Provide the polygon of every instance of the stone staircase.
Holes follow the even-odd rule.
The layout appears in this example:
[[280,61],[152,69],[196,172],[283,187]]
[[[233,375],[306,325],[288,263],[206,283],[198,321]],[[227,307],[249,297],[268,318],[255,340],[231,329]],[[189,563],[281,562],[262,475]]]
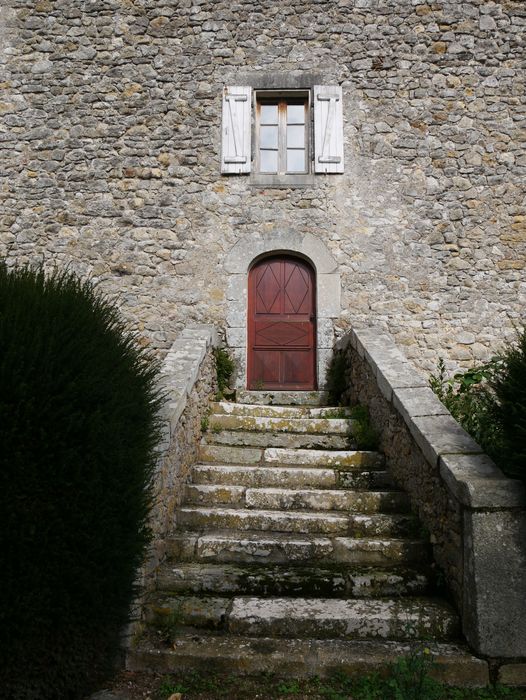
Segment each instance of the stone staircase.
[[[268,671],[284,675],[326,675],[337,670],[355,674],[381,666],[408,652],[411,642],[433,643],[433,651],[451,683],[478,672],[478,662],[459,642],[459,617],[449,604],[435,595],[429,548],[406,495],[395,487],[381,453],[356,450],[352,441],[352,421],[344,410],[318,406],[321,394],[270,394],[245,392],[240,403],[213,402],[207,429],[201,442],[199,463],[194,466],[182,506],[177,513],[177,527],[169,543],[169,558],[157,574],[157,589],[145,606],[143,634],[127,653],[129,670],[177,671],[189,669],[252,673]],[[272,405],[276,401],[309,401],[314,405]]]

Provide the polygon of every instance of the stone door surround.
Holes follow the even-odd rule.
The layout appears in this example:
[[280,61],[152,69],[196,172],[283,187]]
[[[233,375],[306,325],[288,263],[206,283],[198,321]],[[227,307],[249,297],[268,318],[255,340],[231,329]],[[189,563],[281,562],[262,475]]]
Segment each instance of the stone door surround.
[[236,388],[245,388],[246,382],[248,272],[254,261],[266,254],[290,254],[305,258],[312,264],[316,272],[317,324],[317,370],[318,388],[323,389],[325,384],[326,366],[331,354],[334,340],[334,319],[339,317],[341,312],[341,288],[340,275],[336,261],[322,240],[310,233],[293,231],[283,228],[278,231],[251,234],[243,237],[234,245],[225,257],[224,266],[227,282],[227,301],[226,324],[227,345],[235,358],[237,367]]

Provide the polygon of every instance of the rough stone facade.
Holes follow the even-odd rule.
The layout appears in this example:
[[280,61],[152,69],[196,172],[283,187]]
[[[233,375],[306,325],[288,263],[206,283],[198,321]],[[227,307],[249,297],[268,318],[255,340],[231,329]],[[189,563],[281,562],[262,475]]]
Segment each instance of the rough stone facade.
[[[526,176],[524,62],[526,10],[523,0],[444,0],[426,3],[407,0],[100,0],[1,0],[0,27],[0,254],[10,264],[25,262],[66,265],[96,280],[118,300],[124,314],[154,347],[168,348],[187,321],[210,322],[226,326],[228,275],[222,262],[237,242],[287,230],[321,238],[336,261],[342,284],[341,315],[334,322],[336,335],[364,319],[389,331],[421,368],[433,369],[440,354],[453,366],[487,358],[509,336],[525,307],[526,215],[523,205]],[[250,176],[220,176],[221,95],[224,85],[243,84],[243,74],[272,75],[278,82],[292,71],[305,71],[321,83],[343,86],[345,174],[316,175],[312,186],[267,189],[251,184]]]

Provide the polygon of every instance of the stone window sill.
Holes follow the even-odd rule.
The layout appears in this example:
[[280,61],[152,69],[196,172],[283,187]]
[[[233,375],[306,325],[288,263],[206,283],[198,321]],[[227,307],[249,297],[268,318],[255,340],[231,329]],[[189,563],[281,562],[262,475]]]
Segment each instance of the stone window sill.
[[279,188],[302,187],[311,187],[315,185],[315,175],[311,173],[307,174],[285,175],[280,175],[256,173],[252,173],[250,177],[250,185],[256,187]]

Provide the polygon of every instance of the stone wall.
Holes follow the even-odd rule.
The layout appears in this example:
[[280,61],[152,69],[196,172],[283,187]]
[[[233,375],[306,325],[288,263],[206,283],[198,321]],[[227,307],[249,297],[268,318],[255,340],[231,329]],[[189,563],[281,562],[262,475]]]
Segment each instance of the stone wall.
[[196,461],[201,432],[201,419],[207,415],[209,400],[217,391],[217,379],[213,349],[217,344],[217,334],[213,326],[195,325],[183,330],[166,355],[161,369],[160,388],[166,394],[162,413],[162,437],[159,447],[159,457],[154,477],[155,502],[150,518],[150,524],[153,535],[148,554],[137,577],[137,595],[132,606],[129,623],[122,632],[122,643],[123,649],[134,643],[141,631],[144,600],[155,584],[155,573],[166,554],[166,539],[175,527],[175,511],[182,501],[184,489],[191,467]]
[[522,484],[505,476],[456,422],[429,387],[428,381],[421,376],[397,348],[390,337],[373,328],[355,329],[339,343],[336,350],[346,359],[347,401],[368,405],[372,423],[381,433],[380,448],[386,455],[393,477],[410,495],[413,508],[430,534],[435,561],[442,571],[446,584],[461,615],[464,634],[477,653],[496,658],[507,659],[526,656],[526,498]]
[[212,326],[195,326],[185,329],[174,343],[164,360],[161,372],[161,385],[166,394],[163,418],[163,438],[159,447],[160,456],[155,476],[155,506],[152,513],[151,522],[154,537],[151,549],[151,557],[144,572],[147,577],[164,557],[165,538],[174,528],[174,512],[181,502],[191,466],[196,462],[201,433],[201,419],[207,415],[209,400],[217,391],[217,379],[213,349],[217,344],[217,334]]
[[[228,304],[224,258],[237,242],[279,232],[285,221],[290,230],[322,238],[338,264],[342,282],[342,315],[335,325],[341,335],[355,322],[370,321],[388,330],[422,368],[433,368],[440,354],[453,366],[488,357],[507,335],[525,308],[524,278],[526,219],[522,203],[526,184],[524,58],[526,7],[521,0],[444,0],[426,3],[407,0],[135,0],[2,0],[0,19],[0,254],[9,261],[65,265],[100,282],[102,288],[117,297],[123,313],[154,346],[168,350],[181,328],[194,321],[224,325]],[[344,97],[345,174],[314,177],[314,186],[268,189],[251,185],[250,176],[220,176],[221,93],[224,85],[241,83],[245,74],[282,74],[299,69],[321,84],[341,84]]]

